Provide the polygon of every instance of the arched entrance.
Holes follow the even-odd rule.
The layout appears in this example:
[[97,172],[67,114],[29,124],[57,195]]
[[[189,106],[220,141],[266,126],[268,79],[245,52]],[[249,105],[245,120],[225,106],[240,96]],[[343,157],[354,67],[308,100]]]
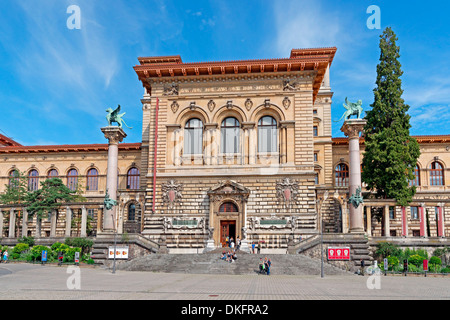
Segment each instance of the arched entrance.
[[[227,238],[231,240],[232,238],[235,242],[237,237],[236,230],[236,219],[231,220],[220,220],[220,242],[223,248],[227,245]],[[238,214],[239,210],[237,206],[232,202],[224,202],[219,208],[219,214],[228,213],[233,214],[233,213]]]
[[233,181],[225,181],[214,187],[209,190],[208,194],[210,198],[210,207],[209,226],[211,237],[214,242],[215,246],[225,246],[227,236],[235,240],[239,237],[243,241],[243,236],[242,229],[245,228],[246,214],[246,202],[250,193],[250,190]]

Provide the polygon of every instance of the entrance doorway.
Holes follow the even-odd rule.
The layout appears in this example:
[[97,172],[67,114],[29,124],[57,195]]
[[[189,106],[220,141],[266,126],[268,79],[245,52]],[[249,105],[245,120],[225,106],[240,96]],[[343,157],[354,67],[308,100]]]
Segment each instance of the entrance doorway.
[[234,220],[228,220],[224,221],[220,222],[221,229],[220,240],[223,248],[227,246],[226,239],[228,236],[230,240],[232,237],[236,242],[236,221]]

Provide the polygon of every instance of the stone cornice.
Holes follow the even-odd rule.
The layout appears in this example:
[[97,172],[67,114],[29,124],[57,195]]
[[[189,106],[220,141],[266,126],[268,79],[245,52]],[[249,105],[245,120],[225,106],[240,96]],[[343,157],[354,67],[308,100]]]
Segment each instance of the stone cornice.
[[138,59],[141,64],[133,67],[139,79],[148,92],[151,92],[151,85],[148,80],[154,78],[161,79],[165,78],[171,81],[176,77],[184,78],[189,77],[197,78],[198,76],[253,74],[272,74],[280,72],[285,72],[289,74],[293,72],[315,71],[313,86],[313,99],[314,101],[322,84],[326,70],[332,62],[337,48],[331,48],[303,49],[292,49],[290,58],[228,61],[183,63],[179,56],[157,57],[141,57]]

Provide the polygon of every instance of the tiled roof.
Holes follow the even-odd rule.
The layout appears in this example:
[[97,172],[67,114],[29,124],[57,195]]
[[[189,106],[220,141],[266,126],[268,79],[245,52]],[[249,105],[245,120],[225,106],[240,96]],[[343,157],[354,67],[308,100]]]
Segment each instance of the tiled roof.
[[[25,153],[32,153],[67,152],[81,152],[104,151],[108,151],[108,144],[79,144],[77,145],[56,145],[34,146],[9,146],[0,148],[0,154],[4,154]],[[119,146],[119,150],[141,150],[141,143],[120,143]]]

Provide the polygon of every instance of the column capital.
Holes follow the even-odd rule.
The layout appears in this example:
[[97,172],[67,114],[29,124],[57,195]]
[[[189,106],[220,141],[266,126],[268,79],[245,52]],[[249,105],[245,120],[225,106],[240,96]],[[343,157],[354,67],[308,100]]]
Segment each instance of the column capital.
[[341,131],[350,139],[360,138],[359,137],[360,133],[363,131],[365,124],[366,126],[367,121],[363,119],[352,119],[348,120],[345,120],[343,126],[341,127]]
[[101,128],[101,130],[104,134],[106,139],[108,139],[109,144],[118,144],[118,143],[123,141],[123,139],[127,136],[125,132],[124,132],[122,128],[115,126],[107,126],[109,127],[105,127]]

